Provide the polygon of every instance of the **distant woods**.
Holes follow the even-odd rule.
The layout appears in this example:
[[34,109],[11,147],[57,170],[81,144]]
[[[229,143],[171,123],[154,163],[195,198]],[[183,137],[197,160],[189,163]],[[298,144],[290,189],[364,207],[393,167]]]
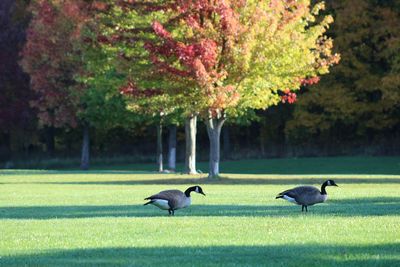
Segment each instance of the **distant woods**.
[[[169,162],[168,155],[175,155],[177,161],[185,161],[185,122],[175,123],[174,119],[163,125],[163,131],[154,131],[157,121],[148,119],[149,113],[134,118],[124,110],[126,103],[119,93],[109,91],[110,87],[122,85],[120,74],[111,69],[101,68],[107,60],[107,56],[75,45],[76,31],[70,19],[77,19],[79,26],[93,10],[86,6],[81,7],[85,12],[76,17],[58,13],[50,8],[43,10],[42,24],[58,25],[62,22],[62,31],[56,31],[54,27],[49,31],[40,26],[34,38],[44,41],[42,37],[52,33],[53,46],[46,41],[38,47],[32,45],[30,51],[24,50],[27,36],[32,35],[32,31],[26,32],[33,18],[30,2],[43,3],[47,1],[0,0],[0,167],[12,167],[12,162],[21,159],[61,157],[78,158],[82,150],[82,139],[89,127],[86,122],[90,121],[90,157],[132,156],[138,161],[155,161],[164,158],[165,168],[175,169],[175,162]],[[221,131],[221,159],[226,160],[250,157],[271,157],[368,154],[377,155],[400,155],[400,22],[400,1],[352,0],[338,1],[327,1],[325,13],[333,15],[335,21],[326,34],[334,39],[333,51],[341,54],[341,62],[330,69],[329,74],[322,76],[316,85],[312,79],[306,82],[298,93],[294,104],[281,103],[266,110],[256,110],[243,117],[226,121]],[[197,131],[197,160],[207,160],[209,152],[208,133],[203,120],[200,116]],[[37,69],[37,65],[24,63],[24,56],[41,57],[42,63],[55,54],[60,61],[53,61],[52,69],[44,68],[30,77],[23,70],[22,66]],[[76,83],[76,75],[72,72],[82,67],[81,60],[91,61],[98,68],[91,73],[105,80],[81,79],[86,88]],[[71,53],[78,53],[80,57],[63,60],[66,49]],[[43,98],[39,93],[53,87],[58,95],[48,94]],[[163,103],[161,98],[158,102],[148,103],[151,114],[167,110],[154,110],[154,103]],[[72,94],[64,88],[80,88]],[[69,6],[68,12],[74,12],[74,6]],[[156,150],[163,152],[164,157],[160,157]],[[49,49],[63,46],[63,50]],[[137,112],[133,104],[130,111]],[[43,109],[43,102],[49,108]],[[42,85],[35,88],[34,83]],[[89,155],[83,157],[88,161]],[[90,25],[97,31],[96,26]]]

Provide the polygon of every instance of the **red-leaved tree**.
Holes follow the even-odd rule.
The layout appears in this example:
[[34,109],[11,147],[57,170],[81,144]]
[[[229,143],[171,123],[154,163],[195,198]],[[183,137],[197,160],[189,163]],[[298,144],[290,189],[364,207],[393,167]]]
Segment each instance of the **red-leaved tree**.
[[88,169],[89,151],[88,124],[79,120],[77,115],[82,108],[80,101],[84,89],[75,82],[74,76],[82,71],[82,64],[76,44],[79,40],[80,30],[87,17],[89,5],[86,1],[68,1],[40,0],[32,2],[31,7],[33,17],[27,32],[27,41],[22,53],[23,58],[21,63],[25,71],[30,75],[32,88],[36,96],[31,105],[38,111],[39,125],[58,128],[65,127],[75,128],[79,125],[83,126],[84,132],[84,138],[82,158],[82,169]]
[[228,113],[236,113],[241,109],[266,108],[282,100],[292,103],[297,99],[293,90],[299,89],[302,84],[311,83],[317,80],[317,75],[327,73],[329,66],[337,62],[339,57],[331,54],[332,40],[324,36],[325,30],[333,20],[330,16],[317,20],[316,16],[323,7],[323,2],[311,7],[310,1],[280,1],[276,0],[266,1],[238,1],[222,0],[218,1],[184,0],[176,0],[174,6],[170,7],[173,19],[178,19],[181,23],[176,26],[154,21],[152,25],[157,41],[149,41],[145,46],[154,65],[162,72],[192,80],[199,95],[197,108],[204,116],[210,141],[210,154],[209,177],[219,176],[220,131]]
[[[339,56],[331,53],[333,41],[323,34],[333,21],[331,16],[317,16],[324,7],[323,2],[311,5],[309,0],[196,0],[150,1],[120,0],[115,5],[114,14],[126,14],[127,20],[120,16],[114,20],[112,29],[104,41],[115,47],[124,42],[123,58],[139,65],[143,64],[143,56],[146,56],[153,68],[146,72],[148,78],[161,77],[175,85],[172,90],[163,87],[164,94],[178,101],[172,101],[185,110],[188,128],[193,128],[197,113],[205,120],[210,141],[210,152],[209,177],[219,176],[220,132],[228,114],[232,116],[239,116],[249,109],[265,109],[282,101],[292,103],[296,100],[295,90],[300,89],[301,85],[316,81],[318,76],[327,73],[331,65],[338,62]],[[144,77],[137,68],[135,72],[131,72],[131,77]],[[145,52],[142,51],[140,45],[144,46]],[[108,22],[114,19],[111,15]]]

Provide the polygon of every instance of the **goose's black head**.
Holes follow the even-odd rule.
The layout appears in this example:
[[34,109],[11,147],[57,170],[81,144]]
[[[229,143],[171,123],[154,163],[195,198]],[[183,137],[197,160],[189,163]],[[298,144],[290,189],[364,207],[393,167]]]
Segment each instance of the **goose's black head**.
[[190,193],[193,191],[197,193],[201,194],[205,196],[205,194],[200,186],[191,186],[193,187],[189,187],[185,192],[185,195],[188,197],[190,197]]
[[338,187],[338,186],[334,181],[330,179],[331,180],[328,180],[324,183],[326,183],[326,186],[334,186]]
[[325,181],[322,185],[321,188],[321,193],[322,195],[326,195],[327,193],[325,188],[327,187],[325,186],[338,186],[334,181],[330,179],[330,180]]

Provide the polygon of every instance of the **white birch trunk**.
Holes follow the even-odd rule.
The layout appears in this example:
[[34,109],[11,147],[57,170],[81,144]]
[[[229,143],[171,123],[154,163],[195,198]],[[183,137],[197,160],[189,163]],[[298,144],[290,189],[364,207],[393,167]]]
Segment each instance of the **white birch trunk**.
[[209,178],[215,178],[219,177],[220,149],[220,136],[222,127],[224,122],[225,122],[225,118],[210,118],[206,121],[207,131],[210,143],[209,166]]
[[196,143],[197,121],[197,117],[196,115],[192,115],[186,119],[185,126],[186,151],[185,156],[185,172],[189,174],[197,174],[196,165]]
[[163,172],[163,154],[162,137],[162,127],[161,122],[157,125],[156,130],[157,128],[157,160],[158,170],[159,172]]
[[83,170],[87,170],[89,169],[90,151],[90,142],[89,129],[89,125],[87,124],[85,124],[83,130],[83,138],[82,147],[81,160],[81,164],[80,168]]
[[171,171],[175,172],[176,170],[176,139],[177,129],[176,125],[172,125],[170,126],[169,127],[169,143],[168,148],[169,146],[168,157],[168,169]]

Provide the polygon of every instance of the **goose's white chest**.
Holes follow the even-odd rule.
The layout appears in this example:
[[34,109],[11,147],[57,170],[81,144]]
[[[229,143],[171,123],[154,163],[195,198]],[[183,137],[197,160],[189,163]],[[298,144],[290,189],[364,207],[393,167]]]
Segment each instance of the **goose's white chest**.
[[191,205],[191,197],[185,197],[187,196],[183,197],[176,207],[175,209],[178,209],[185,208]]
[[321,196],[321,202],[325,202],[328,198],[328,195],[326,194],[322,195]]

